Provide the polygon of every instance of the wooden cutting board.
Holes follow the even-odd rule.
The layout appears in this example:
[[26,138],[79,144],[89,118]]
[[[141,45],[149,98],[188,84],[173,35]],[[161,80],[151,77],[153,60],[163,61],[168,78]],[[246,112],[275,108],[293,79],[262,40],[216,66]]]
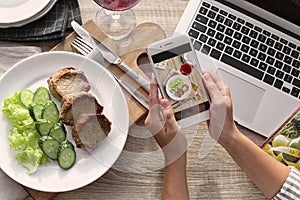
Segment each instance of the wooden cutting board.
[[[107,35],[95,24],[93,20],[89,20],[82,26],[85,28],[97,38],[110,48],[122,58],[125,63],[141,74],[145,77],[148,78],[145,74],[141,69],[142,68],[148,67],[146,57],[146,49],[148,45],[154,42],[165,38],[165,34],[163,30],[157,24],[151,23],[143,23],[138,25],[128,40],[115,41],[107,37]],[[137,102],[123,89],[128,105],[129,112],[130,118],[130,126],[138,122],[144,118],[147,114],[147,110],[143,107]],[[76,50],[72,48],[71,43],[77,36],[77,34],[73,32],[62,42],[55,46],[51,51],[65,51],[76,52]],[[147,92],[140,88],[138,84],[136,83],[121,70],[113,65],[107,66],[112,69],[121,79],[125,80],[135,88],[141,92],[147,97]],[[35,200],[47,200],[54,196],[56,193],[43,192],[34,190],[30,188],[25,187],[25,188]]]

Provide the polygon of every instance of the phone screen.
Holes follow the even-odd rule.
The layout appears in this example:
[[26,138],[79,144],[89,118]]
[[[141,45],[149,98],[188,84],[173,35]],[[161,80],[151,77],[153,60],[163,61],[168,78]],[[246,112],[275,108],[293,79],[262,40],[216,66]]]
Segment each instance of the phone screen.
[[155,54],[151,56],[154,66],[154,72],[160,88],[163,97],[169,100],[173,108],[176,120],[179,120],[207,110],[209,109],[209,99],[204,87],[201,76],[201,70],[198,61],[194,52],[191,47],[190,43],[186,43],[177,47]]

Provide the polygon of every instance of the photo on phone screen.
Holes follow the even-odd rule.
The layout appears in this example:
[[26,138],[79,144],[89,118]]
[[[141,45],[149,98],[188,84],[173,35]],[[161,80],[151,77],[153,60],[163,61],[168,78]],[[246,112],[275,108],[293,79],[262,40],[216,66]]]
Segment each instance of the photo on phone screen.
[[197,59],[189,40],[185,43],[181,44],[177,46],[174,46],[169,49],[163,49],[161,52],[157,51],[157,53],[151,55],[151,59],[153,67],[154,72],[159,85],[159,87],[164,98],[167,98],[170,102],[173,108],[175,114],[176,120],[180,120],[187,117],[209,110],[209,98],[203,84],[201,74],[201,70]]

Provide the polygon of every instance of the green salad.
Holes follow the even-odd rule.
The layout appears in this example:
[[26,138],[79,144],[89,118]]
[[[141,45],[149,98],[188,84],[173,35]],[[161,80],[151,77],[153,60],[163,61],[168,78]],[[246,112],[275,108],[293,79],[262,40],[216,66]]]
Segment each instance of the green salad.
[[39,147],[38,143],[40,136],[36,129],[35,122],[32,118],[28,109],[20,100],[20,92],[16,92],[10,97],[4,100],[4,104],[2,110],[5,115],[8,119],[11,125],[10,131],[8,137],[10,144],[10,149],[17,151],[17,152],[14,156],[17,161],[24,167],[26,168],[28,174],[34,173],[38,168],[41,165],[49,162],[49,159],[47,157]]

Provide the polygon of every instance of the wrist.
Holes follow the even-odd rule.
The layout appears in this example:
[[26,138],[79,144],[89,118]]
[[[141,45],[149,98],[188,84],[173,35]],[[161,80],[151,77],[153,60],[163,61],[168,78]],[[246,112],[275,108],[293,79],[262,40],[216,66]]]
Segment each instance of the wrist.
[[240,136],[242,135],[238,129],[234,124],[233,127],[233,128],[229,130],[231,131],[226,131],[224,134],[223,132],[220,138],[219,137],[218,143],[226,149],[232,146],[238,142]]

